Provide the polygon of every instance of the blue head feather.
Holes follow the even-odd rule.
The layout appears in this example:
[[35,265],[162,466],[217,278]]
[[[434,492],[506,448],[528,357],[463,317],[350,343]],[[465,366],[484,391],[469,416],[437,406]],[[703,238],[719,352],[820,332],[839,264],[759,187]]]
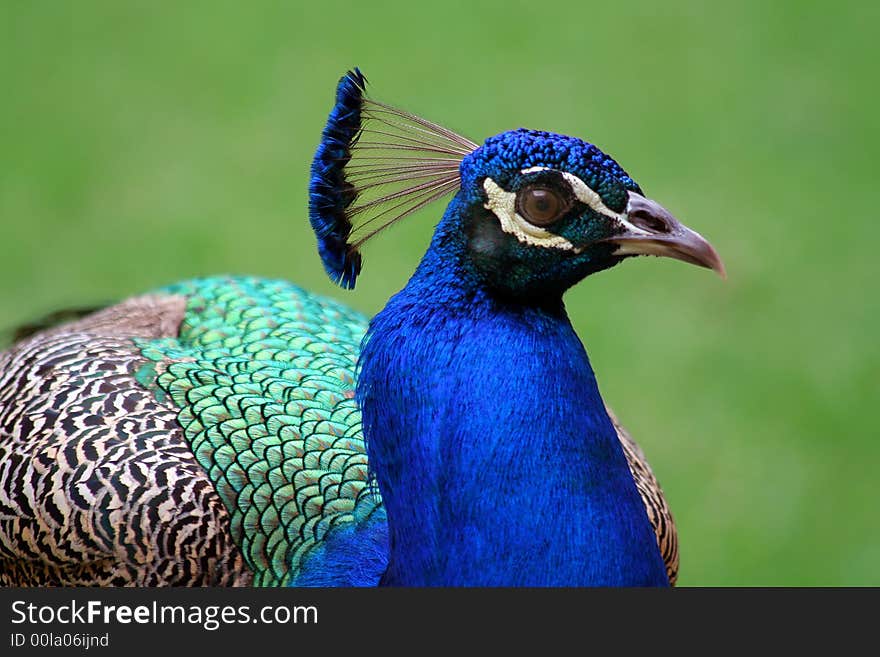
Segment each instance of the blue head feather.
[[349,248],[348,239],[353,227],[345,212],[357,196],[353,186],[346,181],[345,168],[351,157],[351,149],[356,142],[361,128],[361,112],[366,81],[359,69],[355,68],[340,79],[337,87],[336,102],[330,114],[312,163],[309,190],[309,216],[311,225],[318,239],[318,250],[326,271],[332,280],[345,288],[353,288],[361,267],[361,255]]
[[549,174],[522,172],[537,168],[570,174],[585,183],[612,212],[624,212],[631,192],[641,194],[641,188],[616,161],[594,145],[577,138],[538,130],[516,129],[491,137],[480,147],[462,159],[460,200],[468,208],[462,211],[457,230],[467,233],[470,257],[464,267],[499,293],[521,299],[560,294],[586,276],[616,264],[623,259],[614,255],[616,246],[601,241],[620,230],[619,224],[575,202],[569,215],[544,231],[565,239],[580,250],[576,256],[564,249],[542,248],[526,243],[501,230],[497,218],[484,206],[487,198],[483,183],[488,178],[505,190],[514,193]]
[[639,186],[616,161],[594,145],[578,138],[549,132],[520,128],[495,135],[486,140],[482,146],[463,158],[461,166],[462,188],[471,194],[481,194],[479,179],[488,176],[504,186],[519,174],[520,170],[532,167],[545,167],[569,172],[583,180],[605,200],[612,209],[622,210],[627,201],[627,191],[643,193]]

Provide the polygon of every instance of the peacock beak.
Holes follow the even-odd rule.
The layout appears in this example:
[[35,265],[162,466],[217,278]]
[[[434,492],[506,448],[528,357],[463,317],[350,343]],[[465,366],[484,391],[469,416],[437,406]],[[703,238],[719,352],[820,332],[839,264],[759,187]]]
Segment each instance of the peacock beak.
[[680,223],[664,208],[658,203],[634,192],[630,192],[625,216],[626,231],[606,240],[619,245],[614,255],[651,255],[668,257],[711,269],[718,273],[722,278],[726,278],[725,268],[718,254],[708,241],[699,234]]

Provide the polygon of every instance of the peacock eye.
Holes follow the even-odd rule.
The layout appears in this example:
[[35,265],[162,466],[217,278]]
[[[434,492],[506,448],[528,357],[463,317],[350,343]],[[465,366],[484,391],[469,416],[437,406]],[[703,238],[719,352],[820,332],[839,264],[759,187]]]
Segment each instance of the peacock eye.
[[517,195],[517,212],[530,223],[536,226],[542,227],[550,225],[559,220],[570,207],[570,202],[556,190],[545,186],[529,186],[520,190]]

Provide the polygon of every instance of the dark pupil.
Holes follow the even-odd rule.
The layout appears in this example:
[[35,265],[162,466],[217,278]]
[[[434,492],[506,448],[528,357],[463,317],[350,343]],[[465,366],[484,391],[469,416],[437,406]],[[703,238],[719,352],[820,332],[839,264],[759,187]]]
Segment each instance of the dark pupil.
[[537,224],[546,224],[551,223],[556,220],[561,203],[559,198],[556,193],[551,190],[536,188],[528,190],[524,205],[524,209],[527,216],[525,218],[531,222]]

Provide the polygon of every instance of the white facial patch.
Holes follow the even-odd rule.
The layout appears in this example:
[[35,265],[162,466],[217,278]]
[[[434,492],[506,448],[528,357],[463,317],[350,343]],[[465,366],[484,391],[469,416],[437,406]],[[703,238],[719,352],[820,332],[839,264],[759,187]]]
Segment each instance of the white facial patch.
[[[636,226],[629,222],[626,212],[618,214],[606,206],[599,195],[580,178],[568,172],[558,171],[569,184],[576,198],[596,212],[620,222],[627,230],[637,234],[651,235],[651,233]],[[521,174],[526,174],[541,171],[552,170],[546,167],[532,167],[521,170]]]
[[573,244],[563,237],[554,234],[530,223],[518,214],[516,210],[516,194],[505,190],[495,183],[491,178],[487,177],[483,183],[488,199],[484,207],[490,210],[498,217],[502,230],[514,236],[522,243],[535,246],[568,250],[578,253],[580,249],[575,248]]

